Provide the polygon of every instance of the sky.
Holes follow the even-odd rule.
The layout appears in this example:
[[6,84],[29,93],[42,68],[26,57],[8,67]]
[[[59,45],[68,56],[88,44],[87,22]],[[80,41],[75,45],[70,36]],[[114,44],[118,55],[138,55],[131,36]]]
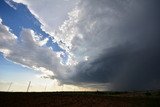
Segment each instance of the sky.
[[[110,90],[113,91],[144,90],[151,90],[160,89],[160,29],[160,16],[159,7],[160,3],[159,0],[113,0],[1,0],[0,3],[0,91],[25,91],[30,80],[31,82],[30,91],[85,91],[83,90],[93,91],[97,90],[106,91]],[[12,84],[11,89],[7,90],[11,82]]]

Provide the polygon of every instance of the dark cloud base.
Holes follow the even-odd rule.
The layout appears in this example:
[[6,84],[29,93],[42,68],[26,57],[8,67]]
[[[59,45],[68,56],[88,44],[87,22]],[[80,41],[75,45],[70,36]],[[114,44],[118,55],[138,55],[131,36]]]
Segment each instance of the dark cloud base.
[[[113,90],[143,90],[156,89],[160,89],[160,19],[160,11],[159,13],[160,8],[160,6],[159,8],[160,2],[157,0],[142,0],[138,2],[142,9],[142,13],[127,13],[129,16],[125,19],[121,19],[124,20],[121,25],[115,26],[118,33],[121,38],[117,41],[120,41],[122,43],[120,45],[112,47],[103,51],[103,54],[100,55],[94,60],[86,62],[81,62],[81,63],[77,65],[77,70],[75,75],[70,78],[75,83],[88,83],[103,84],[110,83],[111,85],[110,89]],[[115,31],[115,30],[114,26],[111,30]],[[106,88],[107,90],[107,85]]]

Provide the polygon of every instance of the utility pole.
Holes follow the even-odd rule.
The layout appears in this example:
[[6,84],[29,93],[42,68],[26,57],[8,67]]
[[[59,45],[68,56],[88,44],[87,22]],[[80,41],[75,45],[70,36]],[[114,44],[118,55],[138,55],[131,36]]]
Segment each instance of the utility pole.
[[9,91],[11,87],[12,83],[12,81],[9,86],[7,91]]
[[31,82],[30,80],[27,88],[27,92],[28,92],[30,87]]
[[45,93],[47,88],[47,83],[45,86]]
[[62,86],[62,93],[63,91],[63,84]]

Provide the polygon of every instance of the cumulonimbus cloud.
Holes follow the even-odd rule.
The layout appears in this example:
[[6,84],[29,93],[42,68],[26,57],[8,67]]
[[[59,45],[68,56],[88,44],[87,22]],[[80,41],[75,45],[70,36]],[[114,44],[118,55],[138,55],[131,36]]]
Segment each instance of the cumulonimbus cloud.
[[[59,39],[65,44],[70,43],[68,52],[72,54],[75,59],[78,63],[75,67],[73,75],[70,79],[73,83],[83,83],[90,84],[94,83],[98,85],[99,84],[105,84],[107,89],[107,82],[112,90],[127,90],[140,89],[138,90],[147,89],[156,89],[160,88],[159,72],[160,68],[157,64],[160,64],[159,59],[160,50],[159,39],[160,41],[159,32],[159,19],[160,15],[158,12],[158,6],[159,2],[156,0],[152,1],[148,1],[128,0],[121,1],[115,0],[100,0],[102,1],[94,0],[88,0],[84,1],[81,1],[75,9],[77,18],[61,26],[65,29],[60,30],[59,34],[54,36],[60,37],[59,35],[71,38],[72,35],[72,39],[68,41],[68,39]],[[75,14],[71,14],[71,16],[75,16]],[[87,56],[87,60],[83,60]],[[71,22],[74,22],[71,26]],[[70,34],[66,34],[70,32]]]
[[[160,15],[158,11],[160,2],[157,0],[147,0],[149,1],[141,0],[125,0],[121,1],[117,0],[81,0],[71,12],[69,12],[69,19],[65,21],[59,28],[56,32],[50,34],[59,45],[61,47],[67,52],[68,56],[68,60],[67,65],[63,65],[59,64],[60,61],[56,58],[53,52],[43,47],[31,46],[35,52],[32,52],[28,55],[31,56],[36,55],[37,57],[34,61],[33,65],[37,65],[36,68],[43,67],[55,73],[57,78],[61,83],[68,84],[82,85],[87,86],[89,84],[99,85],[113,90],[154,89],[160,88],[160,66],[159,68],[160,60],[160,46],[159,42],[160,40],[159,33],[160,29],[159,24]],[[43,12],[41,13],[35,13],[40,19],[44,19],[48,16],[42,16]],[[34,10],[42,7],[30,7],[30,10]],[[39,56],[38,52],[45,52],[45,55],[41,55]],[[17,61],[24,65],[28,64],[21,61]],[[51,22],[45,19],[46,23]],[[34,35],[29,33],[25,32],[29,35]],[[27,49],[22,49],[23,52]],[[14,61],[16,59],[10,59]],[[11,54],[14,56],[16,54]]]

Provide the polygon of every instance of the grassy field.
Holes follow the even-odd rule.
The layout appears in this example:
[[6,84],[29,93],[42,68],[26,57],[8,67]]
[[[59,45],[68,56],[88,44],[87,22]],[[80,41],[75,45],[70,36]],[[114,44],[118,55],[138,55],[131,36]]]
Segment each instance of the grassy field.
[[27,92],[29,93],[21,92],[0,92],[0,107],[160,107],[160,91],[148,91],[144,92]]

